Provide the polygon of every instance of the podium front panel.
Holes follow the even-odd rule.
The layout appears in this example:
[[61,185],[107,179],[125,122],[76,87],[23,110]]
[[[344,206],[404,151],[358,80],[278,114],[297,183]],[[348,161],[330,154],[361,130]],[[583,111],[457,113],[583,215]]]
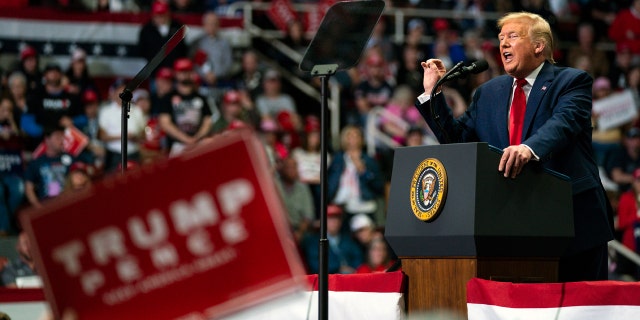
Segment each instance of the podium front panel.
[[[572,194],[570,182],[545,170],[537,163],[528,164],[516,179],[506,178],[497,170],[500,154],[484,143],[462,143],[442,145],[399,148],[395,150],[385,235],[396,254],[405,257],[458,257],[481,256],[508,257],[557,257],[561,255],[573,236]],[[428,158],[438,160],[446,173],[447,192],[439,215],[428,222],[422,221],[415,213],[415,197],[411,199],[412,185],[421,169],[420,165]]]
[[[475,222],[473,213],[475,209],[477,148],[476,144],[450,144],[448,145],[409,147],[397,148],[395,151],[385,231],[385,236],[393,248],[396,254],[400,256],[475,256],[476,250],[474,239]],[[413,191],[411,187],[413,178],[419,165],[427,158],[435,158],[441,162],[446,172],[448,188],[445,202],[441,213],[432,222],[424,222],[417,218],[412,209],[410,196]]]

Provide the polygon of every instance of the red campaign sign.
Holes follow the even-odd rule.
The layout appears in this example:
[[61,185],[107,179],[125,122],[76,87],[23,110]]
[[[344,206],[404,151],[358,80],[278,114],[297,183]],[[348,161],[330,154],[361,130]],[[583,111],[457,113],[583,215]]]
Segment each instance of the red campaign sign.
[[62,195],[40,210],[33,210],[24,216],[23,223],[33,245],[37,267],[43,279],[46,297],[56,317],[72,314],[79,319],[208,319],[217,317],[301,288],[300,279],[304,271],[289,230],[284,210],[269,170],[263,146],[250,130],[240,129],[219,136],[211,142],[164,162],[128,171],[126,175],[113,176],[77,195]]
[[[85,148],[89,143],[89,139],[83,132],[78,129],[74,127],[69,127],[65,129],[63,145],[65,152],[70,154],[76,158]],[[35,149],[32,154],[33,158],[36,158],[42,155],[46,152],[46,146],[43,140]]]
[[296,13],[293,8],[289,0],[273,0],[270,8],[267,12],[268,16],[277,28],[284,32],[288,32],[288,23],[298,18]]

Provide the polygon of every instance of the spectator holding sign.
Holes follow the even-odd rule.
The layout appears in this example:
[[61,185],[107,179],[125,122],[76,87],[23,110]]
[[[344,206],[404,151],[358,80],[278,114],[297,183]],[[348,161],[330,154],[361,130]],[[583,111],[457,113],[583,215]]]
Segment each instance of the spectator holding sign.
[[45,153],[41,156],[33,160],[28,164],[25,176],[25,194],[30,204],[37,208],[41,208],[43,200],[53,198],[59,195],[63,190],[68,169],[73,161],[72,157],[64,152],[64,128],[60,126],[46,127],[44,135]]
[[[592,119],[594,129],[592,135],[592,144],[594,148],[594,155],[599,166],[604,166],[610,157],[612,152],[620,143],[622,136],[622,131],[620,127],[609,128],[604,130],[598,128],[598,119],[600,115],[597,112],[593,112]],[[592,88],[594,102],[606,98],[612,94],[612,90],[610,80],[606,77],[601,77],[595,78]]]

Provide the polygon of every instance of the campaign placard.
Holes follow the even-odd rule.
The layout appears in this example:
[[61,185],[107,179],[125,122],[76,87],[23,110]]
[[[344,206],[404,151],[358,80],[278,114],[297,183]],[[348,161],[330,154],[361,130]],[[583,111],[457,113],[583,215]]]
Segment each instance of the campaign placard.
[[638,115],[636,104],[632,90],[624,90],[624,91],[611,94],[610,96],[594,101],[593,104],[592,110],[597,119],[598,129],[602,131],[617,127],[626,123],[632,122]]
[[268,166],[263,146],[249,129],[240,129],[220,135],[212,141],[165,162],[139,168],[108,178],[78,195],[64,195],[50,202],[41,210],[28,212],[22,221],[31,238],[38,270],[43,279],[46,296],[57,318],[99,319],[207,319],[216,318],[300,288],[299,278],[304,272],[291,235],[283,206],[273,182],[273,174]]
[[[64,132],[64,136],[63,147],[65,152],[70,154],[76,158],[85,148],[89,143],[89,139],[83,132],[78,129],[74,127],[67,127]],[[46,144],[42,141],[31,154],[34,159],[46,153]]]

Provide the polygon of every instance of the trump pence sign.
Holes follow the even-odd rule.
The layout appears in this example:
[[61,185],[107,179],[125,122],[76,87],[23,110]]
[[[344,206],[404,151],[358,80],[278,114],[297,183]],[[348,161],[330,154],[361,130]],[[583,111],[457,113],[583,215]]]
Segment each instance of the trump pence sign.
[[297,287],[297,276],[304,272],[291,239],[283,207],[273,183],[272,172],[268,166],[262,145],[251,131],[239,130],[221,135],[210,142],[180,156],[158,164],[129,171],[126,175],[111,177],[77,195],[64,196],[51,202],[43,210],[29,212],[23,221],[34,247],[37,266],[45,284],[45,294],[57,318],[69,316],[81,319],[204,319],[214,318],[293,290]]

